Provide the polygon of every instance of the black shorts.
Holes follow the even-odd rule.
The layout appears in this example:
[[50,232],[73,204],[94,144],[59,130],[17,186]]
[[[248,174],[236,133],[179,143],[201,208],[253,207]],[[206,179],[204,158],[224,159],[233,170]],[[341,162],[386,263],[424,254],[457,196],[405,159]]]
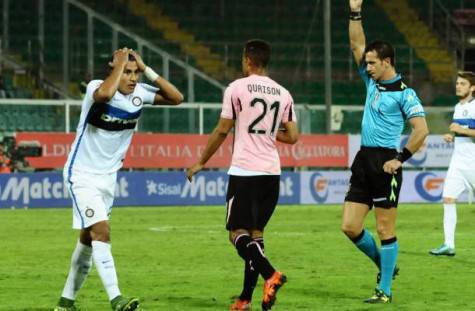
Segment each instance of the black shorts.
[[402,180],[402,167],[393,175],[384,172],[383,167],[384,163],[389,160],[394,159],[397,153],[395,149],[372,147],[361,147],[356,156],[351,167],[351,171],[350,186],[345,198],[345,201],[367,204],[371,209],[372,206],[386,208],[397,207],[398,203]]
[[243,229],[251,230],[252,229],[263,230],[274,212],[279,197],[280,175],[242,176],[230,175],[226,200],[227,202],[226,225],[226,229],[230,231],[232,230]]

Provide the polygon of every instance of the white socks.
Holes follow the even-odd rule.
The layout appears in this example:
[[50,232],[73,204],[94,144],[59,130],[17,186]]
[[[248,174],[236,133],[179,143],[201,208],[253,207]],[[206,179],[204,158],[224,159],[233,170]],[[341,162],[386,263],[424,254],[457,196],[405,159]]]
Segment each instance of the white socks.
[[118,281],[115,267],[113,258],[111,252],[111,244],[98,241],[92,241],[93,257],[95,265],[101,279],[109,297],[109,301],[121,294],[118,285]]
[[455,248],[455,233],[457,218],[456,208],[456,204],[444,204],[444,218],[443,222],[444,226],[445,243],[448,247],[452,248]]
[[77,294],[87,277],[91,269],[92,265],[92,248],[83,244],[78,240],[75,250],[73,252],[71,260],[71,265],[67,280],[65,286],[63,290],[62,297],[72,300],[75,300]]

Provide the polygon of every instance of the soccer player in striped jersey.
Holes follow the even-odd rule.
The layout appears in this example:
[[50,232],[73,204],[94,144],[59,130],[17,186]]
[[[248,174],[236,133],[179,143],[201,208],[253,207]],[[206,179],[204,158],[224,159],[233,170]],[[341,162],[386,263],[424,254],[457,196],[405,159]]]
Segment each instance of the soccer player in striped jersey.
[[[350,186],[345,199],[341,229],[361,251],[375,263],[379,271],[376,289],[373,296],[364,301],[368,303],[390,303],[392,298],[391,287],[392,278],[397,272],[396,264],[399,247],[395,231],[398,200],[402,179],[402,163],[411,157],[422,145],[428,133],[423,106],[414,90],[405,84],[395,68],[394,49],[388,42],[375,41],[367,45],[361,19],[362,0],[349,0],[350,11],[349,32],[350,43],[354,58],[358,66],[358,71],[365,84],[367,92],[362,123],[361,148],[358,152],[351,166]],[[381,241],[381,248],[378,248],[371,234],[364,227],[365,218],[374,205],[378,235]],[[405,121],[412,127],[408,142],[401,152],[397,151]]]
[[[211,134],[206,147],[199,161],[186,171],[190,182],[193,175],[201,170],[223,142],[230,131],[234,127],[234,146],[231,165],[229,171],[229,183],[227,193],[227,205],[226,228],[229,232],[229,238],[245,263],[244,276],[244,288],[238,299],[231,305],[230,310],[250,310],[253,290],[256,285],[259,274],[265,279],[262,310],[270,310],[275,301],[277,291],[286,281],[286,276],[274,268],[264,253],[264,228],[271,217],[278,202],[281,170],[279,156],[276,146],[276,141],[293,144],[298,140],[298,134],[293,99],[287,90],[267,76],[267,65],[270,59],[271,49],[267,42],[260,40],[250,40],[245,44],[242,60],[242,68],[246,77],[232,82],[225,91],[221,116],[218,125]],[[280,130],[281,123],[285,130]]]
[[431,250],[430,254],[437,256],[443,255],[448,256],[455,256],[455,232],[457,219],[456,206],[456,200],[465,190],[472,191],[475,189],[475,100],[473,96],[475,89],[475,73],[471,72],[459,72],[456,81],[456,95],[459,99],[454,111],[453,120],[449,127],[450,134],[444,134],[443,139],[447,142],[454,142],[454,148],[448,171],[445,179],[443,193],[443,199],[444,213],[443,222],[445,241],[440,247]]
[[[182,102],[183,96],[174,86],[145,65],[141,57],[131,49],[123,48],[114,52],[112,60],[109,64],[111,70],[105,80],[92,80],[88,85],[82,104],[81,114],[75,138],[63,173],[73,204],[73,228],[79,230],[79,238],[72,256],[70,270],[59,302],[55,310],[60,311],[76,310],[75,299],[92,266],[93,262],[103,283],[113,311],[126,311],[135,310],[139,304],[138,298],[123,298],[119,289],[116,271],[111,251],[109,217],[112,207],[116,183],[117,172],[122,166],[124,158],[131,141],[138,120],[144,104],[168,104],[177,105]],[[155,86],[137,82],[142,72]]]

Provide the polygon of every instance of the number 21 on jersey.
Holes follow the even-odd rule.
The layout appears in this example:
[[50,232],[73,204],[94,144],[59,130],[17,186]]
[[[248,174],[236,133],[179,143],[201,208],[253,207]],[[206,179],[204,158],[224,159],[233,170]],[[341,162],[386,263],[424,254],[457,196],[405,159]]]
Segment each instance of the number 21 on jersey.
[[251,123],[248,128],[248,133],[253,134],[266,134],[267,131],[270,130],[269,134],[273,137],[276,130],[278,114],[279,114],[280,102],[276,101],[270,105],[269,113],[273,113],[273,120],[272,125],[270,129],[263,129],[261,122],[265,117],[268,112],[268,105],[264,99],[260,98],[254,98],[250,103],[250,108],[258,109],[260,105],[262,108],[262,113],[256,117]]

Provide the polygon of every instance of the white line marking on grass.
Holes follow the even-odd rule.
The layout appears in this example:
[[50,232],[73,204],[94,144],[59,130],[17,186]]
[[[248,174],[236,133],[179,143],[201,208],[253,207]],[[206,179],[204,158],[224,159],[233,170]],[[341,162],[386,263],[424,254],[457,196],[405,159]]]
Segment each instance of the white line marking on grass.
[[[191,233],[201,233],[206,232],[210,234],[223,233],[225,232],[224,226],[220,225],[210,225],[196,226],[190,225],[178,226],[164,225],[166,226],[154,227],[150,227],[149,230],[156,232],[170,232],[177,231]],[[275,231],[271,232],[268,232],[267,235],[286,236],[303,236],[307,234],[303,232],[282,232]],[[210,229],[219,228],[223,230],[209,230]]]

